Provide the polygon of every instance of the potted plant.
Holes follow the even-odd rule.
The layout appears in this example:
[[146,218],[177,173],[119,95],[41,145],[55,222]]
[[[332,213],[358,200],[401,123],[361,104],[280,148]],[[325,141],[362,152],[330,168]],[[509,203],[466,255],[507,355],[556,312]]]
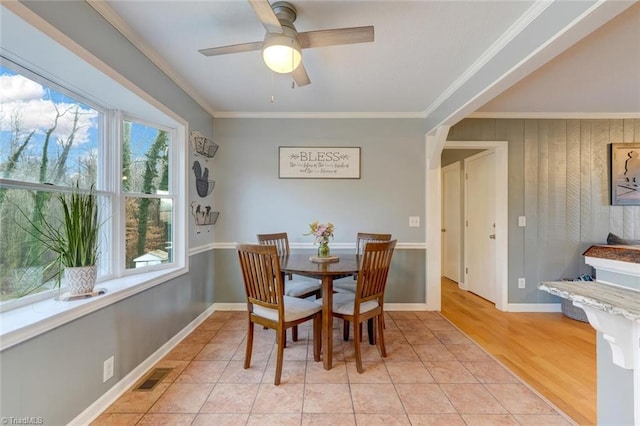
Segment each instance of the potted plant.
[[33,228],[32,233],[44,246],[55,254],[55,258],[50,266],[57,267],[58,278],[61,272],[69,292],[73,295],[91,293],[94,287],[96,279],[96,263],[98,255],[98,234],[99,230],[97,197],[93,184],[87,192],[80,191],[78,184],[70,194],[61,194],[56,197],[62,208],[62,223],[58,223],[42,217],[41,226]]

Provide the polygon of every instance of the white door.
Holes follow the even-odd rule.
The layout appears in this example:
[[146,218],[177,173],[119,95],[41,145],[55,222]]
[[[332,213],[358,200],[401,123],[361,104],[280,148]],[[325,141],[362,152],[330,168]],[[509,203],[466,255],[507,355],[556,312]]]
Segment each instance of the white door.
[[460,230],[461,216],[461,163],[457,162],[442,168],[442,275],[458,283],[460,282],[460,266],[461,258],[460,254],[461,234]]
[[496,236],[495,201],[495,153],[491,151],[485,151],[464,160],[465,172],[465,283],[468,290],[490,301],[495,303],[497,294],[496,283],[496,251],[495,240]]

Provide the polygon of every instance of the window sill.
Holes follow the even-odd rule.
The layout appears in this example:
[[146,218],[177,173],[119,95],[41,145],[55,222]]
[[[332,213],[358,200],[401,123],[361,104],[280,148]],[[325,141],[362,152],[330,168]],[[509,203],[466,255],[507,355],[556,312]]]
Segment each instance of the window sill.
[[164,270],[132,275],[98,283],[96,287],[106,289],[106,293],[96,297],[72,301],[59,301],[52,298],[1,313],[0,318],[0,352],[27,340],[86,315],[134,295],[187,272],[186,267]]

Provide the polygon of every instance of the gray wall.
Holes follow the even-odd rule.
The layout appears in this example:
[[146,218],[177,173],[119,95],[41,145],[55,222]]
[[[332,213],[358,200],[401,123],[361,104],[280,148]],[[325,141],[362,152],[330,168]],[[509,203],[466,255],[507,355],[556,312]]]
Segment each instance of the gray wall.
[[633,375],[633,370],[627,370],[613,364],[611,347],[604,338],[602,333],[598,332],[597,335],[597,424],[603,426],[634,425],[634,399],[637,395],[634,396]]
[[[425,243],[425,143],[420,119],[215,119],[215,141],[221,146],[216,158],[216,186],[213,202],[223,210],[216,226],[216,242],[222,244],[237,241],[255,241],[256,233],[287,232],[292,243],[312,243],[312,237],[303,236],[312,220],[332,221],[336,226],[334,243],[355,244],[356,232],[389,232],[401,243]],[[361,147],[361,179],[278,179],[278,146],[342,146]],[[421,303],[425,302],[425,251],[421,249],[396,249],[391,275],[398,274],[396,285],[389,284],[388,301]],[[218,249],[216,253],[216,302],[240,302],[244,300],[237,259],[231,249]],[[409,229],[408,216],[421,216],[421,227]]]
[[[116,383],[209,307],[213,303],[214,281],[212,252],[208,251],[191,257],[189,261],[190,272],[24,342],[0,353],[0,372],[1,380],[0,409],[3,417],[41,416],[50,425],[67,424]],[[191,128],[196,128],[211,137],[213,130],[213,119],[104,20],[85,2],[26,2],[26,5],[169,108],[189,122]],[[106,383],[102,382],[102,361],[115,354],[115,375]],[[207,237],[210,243],[213,238],[210,233]]]
[[[608,143],[640,141],[640,120],[528,120],[506,119],[465,119],[451,129],[447,140],[505,140],[509,142],[509,213],[509,303],[537,303],[558,301],[555,297],[537,290],[537,283],[546,280],[555,280],[591,272],[591,268],[585,265],[582,254],[590,245],[604,243],[610,231],[626,238],[638,239],[640,235],[640,206],[609,206]],[[525,277],[528,284],[525,289],[517,289],[517,277]],[[527,225],[524,229],[517,226],[519,215],[526,215]]]

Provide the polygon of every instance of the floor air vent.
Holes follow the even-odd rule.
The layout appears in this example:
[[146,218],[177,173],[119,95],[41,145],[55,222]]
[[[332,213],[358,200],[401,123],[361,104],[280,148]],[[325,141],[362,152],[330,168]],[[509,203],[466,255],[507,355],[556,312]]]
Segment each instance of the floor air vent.
[[134,387],[134,391],[150,391],[154,389],[156,385],[162,381],[174,368],[154,368],[142,381],[135,389]]

